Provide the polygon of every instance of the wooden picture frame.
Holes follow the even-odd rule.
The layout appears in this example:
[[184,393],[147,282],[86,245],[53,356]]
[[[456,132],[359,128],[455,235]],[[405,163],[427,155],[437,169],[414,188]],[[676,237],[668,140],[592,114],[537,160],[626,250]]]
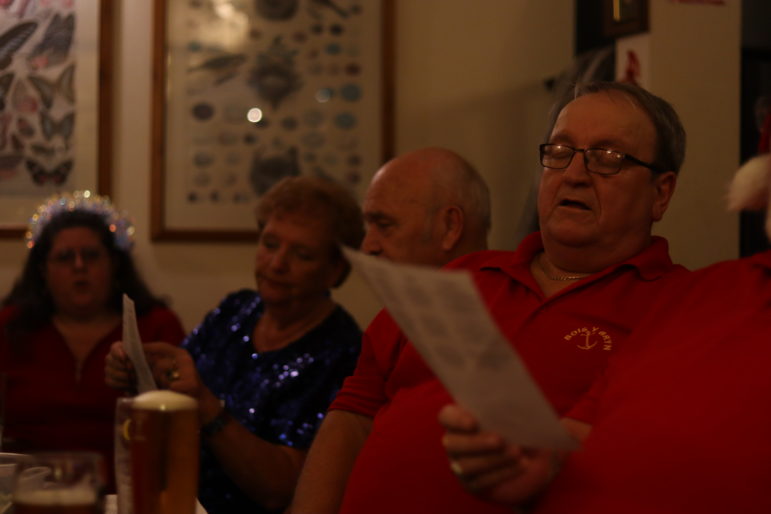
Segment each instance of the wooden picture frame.
[[111,146],[112,42],[113,0],[49,0],[45,2],[14,2],[0,7],[0,45],[8,60],[0,60],[0,95],[4,107],[0,115],[0,238],[21,238],[25,232],[28,220],[38,205],[53,193],[86,189],[108,195],[111,191]]
[[603,36],[607,38],[618,38],[648,31],[649,11],[648,0],[603,0],[603,19],[602,28]]
[[361,198],[372,173],[391,155],[391,127],[393,0],[303,0],[276,2],[219,3],[206,0],[179,2],[154,0],[154,47],[151,206],[151,234],[154,241],[253,241],[256,236],[255,209],[263,193],[283,176],[318,175],[343,184]]

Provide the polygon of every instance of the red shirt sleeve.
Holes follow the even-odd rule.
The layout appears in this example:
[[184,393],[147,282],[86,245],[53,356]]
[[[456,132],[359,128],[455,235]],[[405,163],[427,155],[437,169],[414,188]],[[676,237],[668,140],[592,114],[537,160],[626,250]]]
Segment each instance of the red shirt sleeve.
[[382,310],[367,328],[363,336],[361,352],[354,373],[346,379],[329,410],[345,410],[372,417],[388,401],[387,390],[388,379],[398,357],[400,348],[405,342],[400,330],[387,311]]

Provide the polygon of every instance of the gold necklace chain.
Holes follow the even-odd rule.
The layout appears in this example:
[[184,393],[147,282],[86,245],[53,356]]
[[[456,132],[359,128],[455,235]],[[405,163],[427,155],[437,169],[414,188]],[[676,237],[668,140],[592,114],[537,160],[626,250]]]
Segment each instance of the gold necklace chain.
[[591,273],[587,273],[572,275],[552,275],[549,273],[544,265],[543,260],[545,254],[541,253],[537,259],[537,263],[539,267],[546,277],[551,280],[556,281],[569,281],[581,279],[591,275]]

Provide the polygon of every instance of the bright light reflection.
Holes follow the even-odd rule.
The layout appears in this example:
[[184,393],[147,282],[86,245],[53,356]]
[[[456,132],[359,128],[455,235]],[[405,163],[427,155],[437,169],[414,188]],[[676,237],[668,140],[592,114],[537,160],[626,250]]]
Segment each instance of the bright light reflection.
[[262,110],[256,107],[250,109],[247,113],[247,120],[253,123],[257,123],[261,121],[263,114]]
[[208,25],[206,33],[201,35],[201,40],[210,44],[215,44],[224,49],[235,52],[241,52],[248,41],[250,21],[247,13],[240,7],[240,3],[233,0],[212,0],[212,7],[215,17]]
[[214,9],[218,16],[224,19],[228,19],[234,16],[235,12],[235,8],[229,0],[217,0],[215,2]]

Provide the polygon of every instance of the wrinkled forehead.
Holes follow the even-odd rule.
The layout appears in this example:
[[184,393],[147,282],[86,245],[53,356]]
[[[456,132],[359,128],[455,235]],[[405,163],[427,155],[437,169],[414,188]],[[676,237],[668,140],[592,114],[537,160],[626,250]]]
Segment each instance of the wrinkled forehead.
[[556,120],[549,141],[584,146],[622,145],[622,150],[629,151],[649,146],[651,153],[655,148],[656,138],[654,125],[646,111],[631,97],[619,91],[604,91],[584,95],[569,102],[560,112]]
[[363,202],[362,207],[364,214],[375,212],[388,212],[394,215],[404,211],[411,212],[417,208],[426,209],[433,201],[434,193],[433,189],[438,186],[430,184],[420,175],[410,177],[403,174],[386,174],[384,175],[376,175],[366,193]]

